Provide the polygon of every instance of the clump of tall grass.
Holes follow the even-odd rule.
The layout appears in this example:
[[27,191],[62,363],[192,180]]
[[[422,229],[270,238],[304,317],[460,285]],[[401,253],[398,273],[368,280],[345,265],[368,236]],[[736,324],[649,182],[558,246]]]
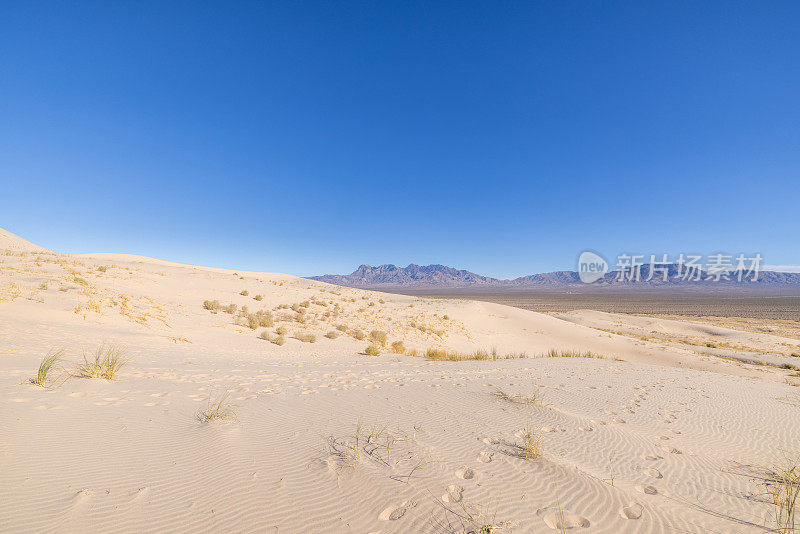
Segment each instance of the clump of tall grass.
[[286,339],[284,335],[278,335],[272,342],[279,346],[285,345]]
[[254,296],[254,300],[259,301],[263,300],[263,296],[264,295],[258,294]]
[[39,365],[38,369],[37,376],[29,379],[29,383],[42,387],[46,387],[51,378],[51,373],[62,358],[64,353],[64,349],[49,351],[45,357]]
[[331,330],[325,334],[326,337],[330,339],[335,339],[339,337],[340,336],[340,332],[336,330]]
[[380,349],[376,346],[372,344],[365,349],[365,354],[369,356],[379,356],[380,354]]
[[379,344],[381,347],[385,347],[387,342],[388,337],[386,332],[378,330],[371,331],[369,336],[371,341],[375,344]]
[[197,420],[203,423],[207,423],[217,421],[222,421],[237,420],[233,404],[226,402],[228,395],[227,393],[214,400],[209,397],[207,406],[204,410],[200,410],[196,415]]
[[102,378],[108,380],[113,380],[122,368],[130,360],[124,356],[124,349],[114,345],[104,345],[99,346],[95,352],[94,356],[91,360],[84,351],[83,357],[84,361],[78,364],[76,376],[83,378]]
[[305,332],[299,332],[301,333],[296,333],[294,337],[302,342],[312,343],[316,342],[316,336],[313,334]]
[[500,399],[517,404],[525,404],[535,406],[541,403],[541,392],[537,389],[532,395],[527,395],[516,393],[508,393],[498,388],[493,393],[493,395]]
[[405,354],[406,350],[403,341],[396,341],[391,344],[391,346],[392,352],[398,354]]
[[219,301],[217,300],[204,300],[203,305],[204,309],[211,311],[215,311],[219,310],[221,306]]
[[775,509],[774,520],[777,526],[776,532],[783,534],[796,534],[800,531],[800,527],[797,523],[796,514],[798,502],[798,496],[800,496],[800,465],[795,462],[789,462],[781,467],[770,469],[767,474],[767,495],[771,495]]
[[539,357],[558,358],[558,357],[565,358],[583,358],[606,359],[604,356],[594,353],[590,351],[583,352],[572,350],[563,350],[551,349],[547,352]]
[[523,447],[526,460],[531,460],[539,458],[542,453],[542,440],[541,435],[537,433],[531,425],[529,420],[527,421],[525,430]]
[[248,296],[249,295],[249,291],[245,289],[240,292],[240,295],[244,296]]
[[287,328],[283,326],[278,326],[280,327],[276,328],[276,333],[281,336],[285,335],[288,331],[288,329]]
[[351,335],[357,340],[364,340],[366,337],[365,333],[362,330],[358,329],[353,330],[353,331]]

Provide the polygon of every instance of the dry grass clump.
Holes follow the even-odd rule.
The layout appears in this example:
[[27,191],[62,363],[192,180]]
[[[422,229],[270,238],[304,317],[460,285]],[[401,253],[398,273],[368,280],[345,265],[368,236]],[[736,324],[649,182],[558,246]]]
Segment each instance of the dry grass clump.
[[38,369],[37,376],[29,379],[29,383],[42,387],[46,387],[50,378],[50,373],[62,358],[64,353],[64,349],[57,350],[48,352],[47,354],[40,364]]
[[782,534],[797,534],[800,530],[796,520],[796,508],[800,494],[800,465],[795,462],[788,462],[783,466],[769,470],[767,474],[767,495],[771,496],[775,507],[775,513],[774,520],[777,526],[775,532]]
[[347,325],[343,324],[338,324],[335,326],[337,330],[343,333],[347,333],[349,329]]
[[264,295],[258,294],[254,296],[254,300],[259,301],[263,300],[263,296]]
[[46,290],[48,289],[48,285],[47,282],[41,282],[38,287],[40,291],[41,290]]
[[217,300],[204,300],[203,305],[204,309],[211,311],[215,311],[219,310],[221,306],[219,301]]
[[531,395],[508,393],[498,388],[493,393],[494,396],[505,401],[517,404],[524,404],[534,406],[541,404],[541,400],[542,396],[540,391],[538,389]]
[[538,459],[542,453],[542,445],[541,436],[535,432],[533,428],[529,426],[526,430],[524,446],[525,452],[525,460],[531,460]]
[[106,266],[98,266],[96,270],[100,272],[101,272],[105,273],[107,271],[108,267]]
[[548,352],[541,356],[542,357],[557,358],[555,357],[570,358],[585,358],[606,359],[605,357],[597,354],[590,351],[583,352],[572,350],[564,350],[550,349]]
[[361,330],[360,329],[356,329],[352,331],[351,335],[357,340],[363,340],[366,338],[366,334]]
[[365,354],[369,356],[379,356],[380,354],[380,349],[376,346],[372,344],[368,346],[367,346],[365,350]]
[[77,376],[83,378],[102,378],[108,380],[113,380],[124,365],[128,363],[129,359],[124,357],[124,349],[114,345],[101,345],[95,352],[93,359],[89,359],[84,351],[83,357],[84,361],[77,366]]
[[489,353],[483,350],[479,350],[472,353],[459,353],[456,351],[449,351],[445,349],[433,348],[434,347],[427,349],[425,356],[427,360],[446,361],[484,360],[489,360],[490,356]]
[[388,336],[386,332],[378,330],[374,330],[370,332],[369,338],[372,342],[378,344],[382,347],[386,346]]
[[299,332],[301,333],[296,333],[294,337],[300,341],[303,342],[312,343],[316,342],[316,336],[313,334],[305,332]]
[[226,402],[228,394],[226,393],[214,401],[209,397],[208,403],[206,409],[199,411],[196,415],[197,420],[203,423],[207,423],[217,421],[224,421],[237,420],[233,404]]
[[249,291],[245,289],[240,292],[240,295],[244,296],[248,296],[249,295]]
[[272,342],[279,346],[285,345],[286,339],[284,335],[278,335]]
[[396,341],[391,344],[391,349],[393,353],[398,354],[405,354],[406,350],[403,341]]
[[276,328],[276,333],[281,336],[287,334],[288,330],[287,328],[283,326],[278,326],[280,327]]
[[340,332],[336,330],[331,330],[325,334],[326,337],[330,339],[335,339],[339,337],[340,336]]
[[272,341],[273,339],[270,333],[266,330],[264,330],[260,335],[259,337],[264,340],[267,341]]

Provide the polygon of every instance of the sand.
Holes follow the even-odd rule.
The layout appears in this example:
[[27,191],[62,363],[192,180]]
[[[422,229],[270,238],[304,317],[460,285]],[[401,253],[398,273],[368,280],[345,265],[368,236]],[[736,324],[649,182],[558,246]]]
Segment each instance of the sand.
[[[562,318],[485,302],[420,298],[337,287],[276,273],[233,272],[118,254],[64,255],[16,248],[0,256],[0,532],[471,532],[481,519],[506,532],[660,532],[765,532],[775,512],[761,477],[764,468],[798,454],[800,399],[791,371],[764,365],[749,365],[701,352],[686,343],[639,339],[630,334],[648,327],[665,337],[695,336],[697,324],[583,312]],[[389,339],[422,352],[433,346],[464,352],[492,348],[501,356],[525,352],[528,357],[482,361],[434,361],[383,350],[377,358],[364,355],[368,340],[353,339],[354,329],[387,331]],[[113,381],[72,376],[84,351],[93,351],[103,343],[121,346],[130,360]],[[250,329],[225,312],[204,310],[203,301],[212,300],[273,311],[274,327]],[[56,348],[65,348],[65,359],[49,388],[27,384],[45,353]],[[711,332],[734,343],[780,347],[798,340],[723,330]],[[197,413],[225,394],[236,417],[225,421],[199,422]],[[538,357],[550,349],[590,351],[605,358]],[[529,428],[541,439],[541,457],[526,458],[524,444]],[[282,325],[289,331],[282,347],[258,337]],[[305,325],[295,321],[297,313],[278,305],[309,302]],[[316,343],[305,343],[291,337],[295,332],[316,334]],[[348,332],[332,339],[323,336],[343,324]],[[611,324],[620,334],[598,329]]]

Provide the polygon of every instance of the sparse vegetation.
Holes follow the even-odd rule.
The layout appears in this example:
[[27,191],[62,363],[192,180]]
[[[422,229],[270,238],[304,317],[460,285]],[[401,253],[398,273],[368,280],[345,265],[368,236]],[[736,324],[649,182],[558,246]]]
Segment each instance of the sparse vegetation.
[[396,354],[405,354],[406,350],[406,349],[403,342],[401,341],[396,341],[391,344],[391,346],[392,352]]
[[524,404],[534,406],[541,404],[541,392],[537,389],[532,395],[526,395],[517,393],[515,394],[508,393],[498,388],[493,393],[493,395],[505,401],[517,404]]
[[119,372],[123,366],[127,364],[129,360],[124,357],[124,349],[114,345],[101,345],[95,352],[93,359],[89,359],[86,353],[83,354],[83,362],[78,365],[77,372],[77,377],[88,378],[102,378],[108,380],[113,380]]
[[48,289],[48,285],[47,282],[41,282],[38,287],[40,289],[38,290],[43,290],[43,291]]
[[213,400],[209,397],[208,403],[206,409],[199,411],[196,415],[197,420],[203,423],[207,423],[217,421],[224,421],[237,420],[233,404],[226,402],[228,395],[227,393],[218,398],[217,400]]
[[276,328],[276,333],[281,336],[285,335],[288,331],[286,327],[282,326],[278,326],[280,327]]
[[219,310],[221,306],[218,300],[204,300],[203,305],[204,309],[211,311],[215,311]]
[[249,291],[245,289],[240,292],[240,295],[244,296],[248,296],[249,295]]
[[798,498],[800,494],[800,465],[794,462],[788,462],[783,467],[770,469],[766,480],[767,488],[767,495],[771,496],[775,509],[774,520],[777,526],[775,531],[781,534],[797,534],[800,530],[796,522],[796,509]]
[[564,350],[550,349],[548,352],[540,356],[541,357],[558,358],[556,357],[567,358],[583,358],[606,359],[604,356],[593,353],[590,351],[583,352],[572,350]]
[[368,346],[367,346],[365,350],[365,354],[369,356],[379,356],[380,354],[380,349],[376,346],[372,344]]
[[388,336],[386,332],[378,330],[374,330],[370,332],[370,339],[374,344],[378,344],[382,347],[386,346]]
[[258,294],[254,296],[254,300],[259,301],[263,300],[263,296],[264,295]]
[[41,362],[38,368],[37,376],[29,379],[29,383],[42,387],[46,387],[51,379],[51,373],[62,358],[64,353],[64,349],[59,349],[61,350],[50,351]]
[[363,340],[366,338],[366,334],[361,330],[360,329],[356,329],[352,331],[352,337],[356,339],[357,340]]
[[285,344],[286,340],[284,335],[278,335],[273,341],[276,345],[281,346]]
[[336,330],[331,330],[325,334],[326,337],[330,339],[335,339],[339,337],[340,336],[340,332]]
[[542,452],[542,437],[534,429],[528,420],[526,427],[524,439],[524,444],[525,460],[531,460],[536,459],[540,457]]
[[316,336],[313,334],[305,332],[299,332],[301,333],[296,333],[294,337],[300,341],[303,342],[311,343],[315,343],[316,341]]

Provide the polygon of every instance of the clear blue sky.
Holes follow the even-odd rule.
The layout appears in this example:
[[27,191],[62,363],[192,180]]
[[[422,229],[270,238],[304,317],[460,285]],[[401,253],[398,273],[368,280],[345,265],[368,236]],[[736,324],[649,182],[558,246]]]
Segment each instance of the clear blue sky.
[[573,267],[578,252],[589,247],[612,257],[619,252],[760,252],[769,264],[800,264],[800,2],[572,2],[546,2],[7,2],[0,3],[0,226],[49,248],[66,252],[127,252],[201,264],[306,275],[350,272],[361,263],[441,263],[501,277]]

